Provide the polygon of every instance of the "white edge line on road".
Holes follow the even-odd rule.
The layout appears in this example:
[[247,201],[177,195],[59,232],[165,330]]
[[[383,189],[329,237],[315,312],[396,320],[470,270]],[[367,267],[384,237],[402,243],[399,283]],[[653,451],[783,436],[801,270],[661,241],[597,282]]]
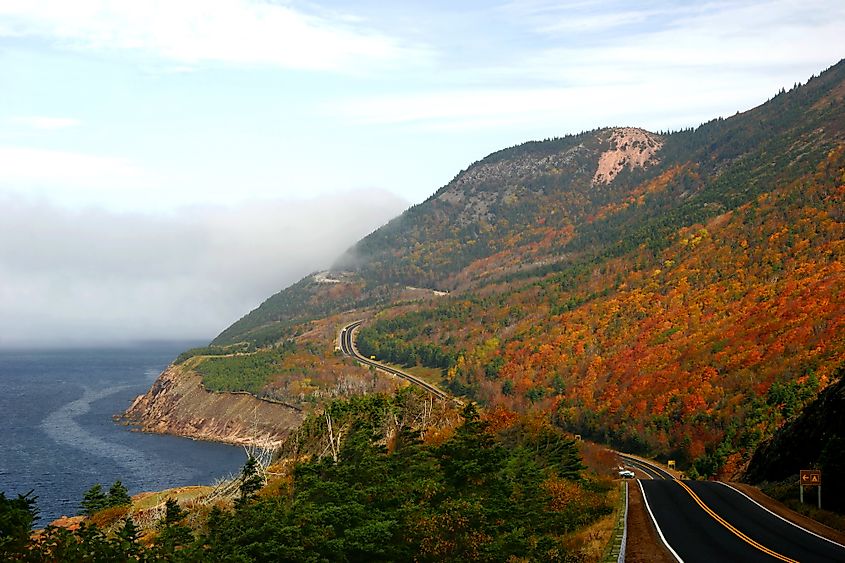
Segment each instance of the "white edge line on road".
[[831,543],[841,548],[845,549],[845,546],[833,540],[811,531],[788,519],[774,512],[757,501],[741,490],[724,482],[718,481],[718,483],[740,494],[767,512],[787,523],[811,535]]
[[683,563],[683,561],[674,549],[671,547],[663,534],[661,529],[657,522],[648,502],[644,489],[640,480],[637,481],[640,488],[645,505],[657,532],[663,543],[679,563]]

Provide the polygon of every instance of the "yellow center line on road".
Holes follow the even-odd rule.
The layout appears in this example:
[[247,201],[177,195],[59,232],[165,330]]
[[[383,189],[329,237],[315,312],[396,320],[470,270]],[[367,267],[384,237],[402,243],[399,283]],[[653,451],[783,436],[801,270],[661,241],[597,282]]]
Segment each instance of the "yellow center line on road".
[[778,553],[766,547],[744,534],[722,518],[703,502],[692,489],[680,480],[675,480],[675,482],[682,486],[691,496],[693,499],[706,513],[736,536],[757,549],[779,560],[790,563],[799,563],[799,562]]

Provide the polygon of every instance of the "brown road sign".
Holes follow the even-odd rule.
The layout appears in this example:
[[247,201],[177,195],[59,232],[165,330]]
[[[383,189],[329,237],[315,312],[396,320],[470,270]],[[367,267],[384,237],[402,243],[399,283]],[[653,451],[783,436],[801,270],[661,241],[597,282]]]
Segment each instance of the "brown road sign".
[[800,470],[799,481],[801,485],[814,486],[821,485],[821,470]]

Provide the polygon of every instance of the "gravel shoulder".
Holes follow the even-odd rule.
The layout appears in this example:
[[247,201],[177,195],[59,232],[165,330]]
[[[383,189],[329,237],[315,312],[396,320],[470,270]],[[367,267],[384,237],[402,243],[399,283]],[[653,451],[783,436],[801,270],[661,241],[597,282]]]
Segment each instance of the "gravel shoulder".
[[642,494],[637,483],[633,480],[628,484],[629,498],[627,540],[625,561],[633,563],[674,563],[675,559],[667,550],[660,539],[643,502]]

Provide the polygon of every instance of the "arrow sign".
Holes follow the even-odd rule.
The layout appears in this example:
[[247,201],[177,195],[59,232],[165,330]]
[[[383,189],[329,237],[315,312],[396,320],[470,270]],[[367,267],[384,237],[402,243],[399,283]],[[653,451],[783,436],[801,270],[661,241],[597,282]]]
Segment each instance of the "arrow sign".
[[800,484],[808,486],[816,486],[821,485],[821,470],[800,470],[799,476],[799,480]]

